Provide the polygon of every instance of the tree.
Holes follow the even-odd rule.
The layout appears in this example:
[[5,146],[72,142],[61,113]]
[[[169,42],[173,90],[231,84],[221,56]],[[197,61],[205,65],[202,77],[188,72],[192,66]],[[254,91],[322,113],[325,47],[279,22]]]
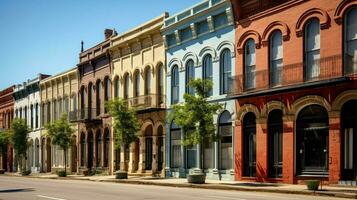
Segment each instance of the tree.
[[[6,156],[6,153],[7,147],[10,141],[10,135],[8,131],[0,131],[0,156],[2,157]],[[4,166],[7,163],[3,163]]]
[[16,159],[20,166],[20,170],[25,171],[26,171],[26,164],[25,164],[23,169],[22,162],[24,158],[26,162],[27,160],[27,156],[26,156],[28,144],[28,135],[31,130],[28,127],[25,121],[26,120],[15,118],[11,125],[10,134],[10,140],[13,146],[15,154]]
[[67,152],[70,147],[72,139],[74,135],[74,130],[68,120],[68,117],[66,113],[64,113],[59,120],[57,120],[50,124],[46,125],[47,132],[47,136],[50,137],[53,144],[57,145],[63,150],[64,154],[64,158],[65,174],[67,171]]
[[136,113],[134,109],[128,107],[127,103],[123,100],[117,98],[107,102],[107,106],[111,115],[113,119],[114,142],[115,148],[118,149],[122,148],[125,149],[125,147],[136,141],[138,138],[138,132],[140,129],[138,120],[136,117]]
[[[186,146],[201,144],[204,142],[213,142],[219,140],[219,136],[215,132],[215,127],[213,119],[214,115],[218,113],[222,109],[222,105],[216,103],[212,103],[208,102],[206,97],[208,96],[209,92],[212,88],[212,81],[208,80],[197,79],[189,81],[189,86],[193,88],[195,92],[195,95],[185,93],[184,98],[185,102],[181,104],[177,104],[173,106],[173,111],[170,116],[171,120],[174,120],[177,125],[181,127],[184,134],[184,138],[181,143]],[[200,160],[202,160],[202,155],[200,155]]]

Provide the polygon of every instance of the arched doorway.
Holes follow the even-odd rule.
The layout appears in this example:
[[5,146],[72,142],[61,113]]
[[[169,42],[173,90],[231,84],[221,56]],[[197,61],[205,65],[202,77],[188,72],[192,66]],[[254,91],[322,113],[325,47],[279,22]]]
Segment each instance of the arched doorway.
[[158,160],[158,171],[161,171],[163,169],[164,157],[164,143],[163,132],[163,128],[161,125],[157,128],[158,142],[158,156],[157,154]]
[[281,110],[275,110],[271,111],[268,116],[268,170],[268,176],[272,178],[278,178],[282,177],[282,145],[283,139],[282,141],[283,135],[283,120],[282,118],[283,114]]
[[328,174],[328,150],[329,129],[328,114],[325,108],[321,106],[317,105],[310,105],[301,110],[298,115],[296,125],[296,151],[297,175],[303,175],[322,176]]
[[341,147],[342,157],[342,170],[341,175],[342,175],[341,179],[351,181],[357,181],[357,100],[351,100],[343,105],[341,112],[341,129],[342,143]]
[[256,175],[256,116],[251,111],[244,116],[243,123],[243,176],[251,177],[255,177]]
[[152,125],[150,125],[146,127],[145,132],[145,136],[144,134],[145,140],[145,169],[148,170],[152,170],[153,152],[153,141],[152,137],[153,133],[153,129]]
[[93,160],[94,148],[93,133],[94,132],[90,131],[88,133],[87,139],[88,143],[88,147],[87,168],[90,169],[93,167]]

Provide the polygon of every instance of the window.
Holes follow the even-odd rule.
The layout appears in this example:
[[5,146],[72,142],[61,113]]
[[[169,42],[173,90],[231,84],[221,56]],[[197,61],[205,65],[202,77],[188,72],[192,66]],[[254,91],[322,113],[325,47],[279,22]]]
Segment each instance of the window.
[[58,102],[58,114],[57,118],[59,119],[61,117],[63,110],[63,105],[62,107],[63,99],[59,99]]
[[24,111],[24,118],[27,125],[28,123],[28,119],[27,121],[28,117],[27,119],[28,111],[27,106],[25,106]]
[[249,39],[245,45],[244,61],[245,65],[244,71],[245,77],[244,76],[245,82],[244,80],[245,85],[245,89],[247,90],[255,88],[255,78],[256,80],[255,72],[256,68],[255,51],[255,44],[253,39]]
[[347,74],[356,73],[357,71],[357,20],[356,22],[357,16],[357,8],[355,7],[354,7],[347,13],[345,21],[345,37],[344,35],[345,43],[344,55],[345,63],[345,73]]
[[110,133],[108,129],[105,129],[104,140],[105,140],[104,147],[104,167],[108,167],[110,154],[109,155],[110,149]]
[[96,150],[96,164],[98,167],[101,166],[102,158],[102,150],[103,148],[102,135],[100,131],[98,131],[96,137],[96,143],[97,141]]
[[80,145],[81,151],[81,158],[80,156],[81,160],[81,166],[85,166],[86,149],[86,143],[85,134],[83,133],[81,133],[80,143],[81,147]]
[[213,168],[214,156],[213,142],[208,141],[210,140],[206,140],[204,141],[203,142],[202,148],[203,152],[203,168],[206,169],[211,169]]
[[172,46],[176,44],[177,41],[176,40],[175,34],[174,33],[166,36],[167,38],[167,44],[168,46]]
[[277,178],[282,177],[282,146],[283,122],[282,118],[283,114],[281,110],[274,110],[269,113],[268,118],[268,165],[268,176],[273,178]]
[[164,102],[164,96],[163,98],[164,92],[164,74],[163,67],[161,64],[158,68],[157,84],[158,86],[158,95],[159,101],[158,101],[160,104]]
[[84,111],[86,107],[85,99],[86,97],[86,92],[84,87],[83,86],[81,92],[80,96],[81,110]]
[[194,93],[194,88],[193,88],[188,85],[191,80],[195,79],[195,69],[193,60],[189,60],[188,62],[187,60],[186,67],[186,93],[193,95]]
[[124,99],[128,99],[129,95],[129,76],[130,75],[126,74],[124,80]]
[[97,116],[101,114],[101,107],[102,103],[101,100],[102,102],[101,96],[102,92],[101,81],[99,80],[96,85],[96,112]]
[[251,177],[255,177],[256,175],[256,118],[254,114],[250,112],[245,115],[245,116],[243,120],[243,176]]
[[232,62],[231,54],[230,50],[226,49],[222,52],[222,53],[220,57],[220,88],[221,94],[226,94],[230,92],[231,91],[232,77],[232,66],[231,62]]
[[78,107],[77,102],[77,95],[75,95],[77,94],[73,95],[73,100],[72,98],[73,103],[72,107],[73,106],[72,110],[73,108],[73,111],[76,111]]
[[[200,166],[197,166],[197,145],[191,145],[186,147],[186,167],[187,169],[196,168]],[[194,131],[194,128],[191,129],[187,131],[189,132],[189,133]]]
[[192,32],[191,27],[187,27],[187,28],[180,30],[180,33],[181,41],[185,41],[188,40],[192,38]]
[[30,118],[30,122],[31,126],[30,126],[32,130],[34,127],[34,107],[32,104],[30,107],[30,116],[31,114]]
[[47,123],[48,125],[51,121],[51,117],[52,119],[51,114],[51,104],[49,101],[47,104]]
[[220,141],[220,152],[219,156],[220,160],[219,167],[220,170],[225,170],[232,169],[233,167],[233,156],[232,135],[232,124],[231,115],[228,111],[224,111],[221,115],[219,119],[219,134],[221,138]]
[[116,77],[114,83],[114,95],[117,99],[119,97],[120,91],[119,92],[120,88],[120,84],[119,79],[120,78]]
[[67,97],[69,96],[65,97],[65,98],[64,102],[65,100],[64,105],[65,103],[64,110],[65,108],[64,112],[68,114],[70,110],[70,106],[69,97]]
[[[104,90],[105,88],[104,95],[104,101],[106,102],[110,100],[111,98],[111,82],[109,78],[106,78],[104,84],[105,82],[105,85]],[[105,109],[105,113],[108,113],[108,109],[103,105],[103,106]]]
[[40,104],[36,103],[35,108],[35,127],[38,128],[39,128],[39,105]]
[[171,167],[174,168],[178,168],[182,167],[182,163],[181,146],[181,129],[173,122],[172,121],[170,129],[171,143]]
[[151,72],[150,68],[147,68],[145,74],[145,95],[150,95],[151,91],[150,92],[151,84]]
[[[203,58],[203,80],[208,80],[212,81],[213,80],[213,76],[212,61],[212,56],[209,54],[207,55]],[[211,91],[207,91],[208,98],[210,96],[212,96],[213,91],[211,87]]]
[[213,17],[214,27],[217,28],[221,27],[227,24],[228,24],[228,19],[226,13],[221,13],[221,14],[214,16]]
[[197,36],[198,35],[200,35],[208,32],[209,30],[208,22],[205,20],[204,21],[198,22],[196,25]]
[[58,112],[58,107],[57,102],[55,99],[53,102],[53,119],[54,121],[57,120]]
[[318,78],[318,77],[320,73],[320,24],[318,19],[313,19],[309,21],[305,27],[304,48],[305,48],[304,63],[304,73],[305,81],[309,81]]
[[176,64],[174,67],[173,65],[172,74],[172,80],[170,81],[172,81],[171,85],[172,83],[171,90],[172,96],[171,98],[172,104],[175,104],[179,102],[179,72],[178,67]]
[[135,74],[134,79],[134,97],[138,97],[140,94],[140,74],[138,70]]
[[280,31],[274,31],[271,36],[270,39],[270,52],[269,50],[270,58],[270,86],[272,87],[280,85],[282,82],[282,77],[283,57],[282,39],[282,35]]

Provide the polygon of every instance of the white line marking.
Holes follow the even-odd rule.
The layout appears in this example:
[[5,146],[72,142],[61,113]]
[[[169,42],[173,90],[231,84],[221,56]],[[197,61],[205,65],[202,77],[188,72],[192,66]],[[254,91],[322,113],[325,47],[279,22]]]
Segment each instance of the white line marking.
[[64,199],[52,197],[41,195],[37,195],[38,197],[43,198],[55,200],[67,200],[65,199]]

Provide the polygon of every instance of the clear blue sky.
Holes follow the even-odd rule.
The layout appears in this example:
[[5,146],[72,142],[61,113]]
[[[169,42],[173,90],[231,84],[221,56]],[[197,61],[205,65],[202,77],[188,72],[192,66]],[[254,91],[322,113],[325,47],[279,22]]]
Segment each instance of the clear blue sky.
[[78,60],[78,54],[80,50],[80,41],[84,40],[84,47],[88,48],[103,40],[105,28],[114,28],[120,33],[132,28],[161,14],[166,11],[172,15],[201,1],[202,0],[0,0],[0,90],[15,84],[34,78],[39,73],[49,74],[53,75],[71,68],[77,64]]

